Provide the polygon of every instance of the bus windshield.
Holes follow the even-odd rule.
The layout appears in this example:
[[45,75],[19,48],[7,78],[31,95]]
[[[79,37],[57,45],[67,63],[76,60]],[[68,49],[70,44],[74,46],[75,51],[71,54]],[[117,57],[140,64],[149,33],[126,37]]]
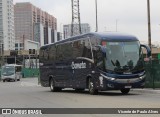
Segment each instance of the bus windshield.
[[2,75],[7,76],[16,74],[15,73],[15,67],[13,66],[6,66],[2,68]]
[[103,47],[104,45],[106,49],[106,53],[105,66],[106,70],[113,71],[119,73],[125,73],[138,72],[138,71],[143,69],[143,64],[142,53],[140,47],[140,45],[138,41],[133,41],[135,42],[105,42],[105,46],[103,42]]

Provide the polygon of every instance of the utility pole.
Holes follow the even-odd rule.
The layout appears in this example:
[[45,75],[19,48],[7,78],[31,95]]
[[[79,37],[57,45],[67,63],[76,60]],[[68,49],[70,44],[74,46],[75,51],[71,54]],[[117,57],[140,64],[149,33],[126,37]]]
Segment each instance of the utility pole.
[[95,0],[95,4],[96,14],[96,31],[94,32],[98,32],[98,22],[97,9],[97,0]]
[[25,69],[25,58],[24,54],[25,46],[25,36],[24,33],[22,39],[23,37],[23,53],[22,51],[23,57],[23,66]]
[[4,62],[4,45],[3,41],[4,43],[3,38],[3,32],[1,33],[2,35],[0,37],[1,37],[0,42],[0,54],[1,60],[0,58],[1,62],[1,68],[3,66]]
[[118,20],[116,18],[116,32],[118,32]]
[[151,29],[150,16],[150,0],[147,0],[147,6],[148,20],[148,44],[152,51],[151,42]]
[[71,36],[75,36],[81,34],[81,27],[80,16],[79,1],[80,0],[71,0],[72,6],[72,16],[71,31]]

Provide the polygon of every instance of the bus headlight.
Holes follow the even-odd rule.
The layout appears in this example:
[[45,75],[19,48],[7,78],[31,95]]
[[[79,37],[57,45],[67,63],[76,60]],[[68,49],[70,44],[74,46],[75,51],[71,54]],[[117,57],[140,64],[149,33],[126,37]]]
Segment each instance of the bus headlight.
[[142,76],[138,78],[142,79],[141,80],[145,78],[147,76],[145,75]]
[[102,77],[108,80],[114,81],[116,78],[106,76],[102,74],[101,73],[101,77]]
[[116,79],[114,78],[109,79],[113,81]]

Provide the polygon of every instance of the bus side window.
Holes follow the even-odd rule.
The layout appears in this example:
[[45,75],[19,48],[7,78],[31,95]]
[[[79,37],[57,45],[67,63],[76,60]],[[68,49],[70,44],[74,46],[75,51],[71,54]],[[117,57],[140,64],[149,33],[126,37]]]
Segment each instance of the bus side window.
[[76,57],[81,57],[82,55],[83,50],[83,46],[80,41],[74,41],[72,44],[73,56],[74,60]]
[[71,43],[67,43],[65,44],[64,44],[62,49],[63,51],[62,52],[65,60],[68,60],[72,59],[72,54],[73,56],[72,51],[72,44]]
[[48,61],[49,57],[49,49],[47,48],[45,49],[44,50],[44,58],[45,62]]
[[100,39],[98,39],[95,37],[91,37],[90,42],[91,40],[92,47],[99,45],[100,45]]
[[62,45],[57,45],[56,52],[56,61],[60,61],[64,60],[64,46],[63,48],[64,44],[60,44]]
[[57,62],[60,58],[60,56],[61,50],[60,45],[57,45],[56,48],[56,60]]
[[81,40],[83,41],[83,50],[82,57],[84,57],[92,59],[91,46],[89,40],[90,39]]
[[94,55],[94,60],[97,67],[102,70],[104,69],[104,66],[103,55],[102,51],[100,47],[95,47],[94,51],[93,49]]
[[56,60],[55,59],[56,50],[55,45],[52,45],[49,51],[49,57],[50,55],[49,59],[52,61]]

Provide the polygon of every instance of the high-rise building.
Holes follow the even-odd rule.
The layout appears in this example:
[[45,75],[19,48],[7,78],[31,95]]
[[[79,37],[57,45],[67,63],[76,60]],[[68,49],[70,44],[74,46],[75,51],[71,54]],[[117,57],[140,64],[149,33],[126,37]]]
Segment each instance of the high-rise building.
[[17,43],[24,43],[24,40],[30,40],[34,41],[39,42],[41,46],[49,43],[53,41],[50,40],[55,40],[52,33],[56,31],[57,29],[57,19],[53,16],[44,11],[28,2],[24,2],[22,3],[16,3],[14,8],[15,18],[15,34]]
[[[64,38],[68,38],[71,37],[71,24],[67,24],[69,25],[63,25],[63,30]],[[81,23],[81,32],[82,34],[90,32],[90,25],[87,23]],[[78,26],[78,24],[74,24],[75,26],[74,27]]]
[[61,32],[57,32],[57,41],[63,40],[62,39],[62,33]]
[[0,0],[0,49],[3,50],[1,49],[6,50],[14,50],[15,48],[15,38],[14,23],[14,9],[13,0]]

